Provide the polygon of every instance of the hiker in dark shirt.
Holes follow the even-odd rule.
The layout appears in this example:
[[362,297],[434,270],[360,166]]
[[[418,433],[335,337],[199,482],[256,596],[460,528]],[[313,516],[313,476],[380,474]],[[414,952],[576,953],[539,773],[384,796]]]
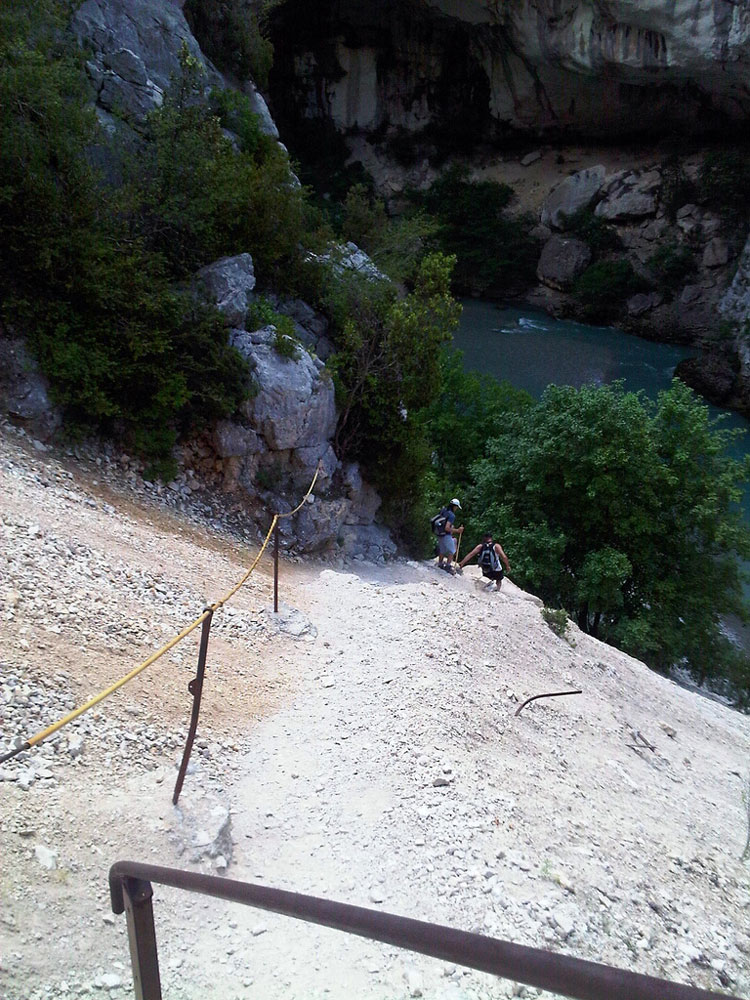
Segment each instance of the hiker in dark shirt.
[[433,526],[436,530],[438,549],[438,568],[455,575],[453,564],[457,547],[456,536],[460,537],[464,529],[463,525],[455,528],[455,511],[462,508],[458,499],[454,497],[433,521]]
[[510,565],[506,555],[499,543],[493,541],[491,532],[486,532],[482,537],[482,542],[474,547],[459,564],[459,569],[463,569],[464,565],[476,556],[479,556],[478,563],[483,574],[489,581],[485,589],[492,590],[494,585],[495,591],[500,591],[504,572],[510,572]]

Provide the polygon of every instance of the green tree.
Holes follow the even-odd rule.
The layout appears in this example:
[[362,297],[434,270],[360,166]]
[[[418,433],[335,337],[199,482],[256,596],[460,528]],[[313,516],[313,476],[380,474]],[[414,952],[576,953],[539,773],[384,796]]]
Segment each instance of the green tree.
[[[448,494],[465,492],[469,484],[471,465],[484,456],[486,442],[502,433],[508,414],[522,412],[534,402],[529,394],[489,375],[464,371],[462,352],[447,347],[441,354],[441,370],[440,389],[418,416],[426,432],[431,452],[431,475],[428,487],[431,506],[437,504]],[[481,532],[484,528],[469,517],[468,524]]]
[[221,68],[243,80],[249,77],[262,89],[267,88],[269,75],[273,62],[273,47],[268,37],[268,17],[273,9],[284,0],[185,0],[184,12],[192,31],[199,40],[203,51]]
[[536,282],[536,269],[539,253],[538,244],[527,234],[534,224],[530,217],[510,217],[505,213],[513,195],[512,187],[492,181],[476,182],[469,180],[467,168],[454,166],[446,171],[419,200],[427,212],[437,219],[439,244],[444,252],[457,257],[454,280],[457,287],[481,292],[491,287],[506,291],[527,287]]
[[452,299],[449,289],[453,258],[433,253],[422,260],[412,293],[400,298],[391,282],[380,282],[350,274],[337,276],[327,301],[334,323],[337,351],[329,364],[335,381],[340,412],[335,444],[340,458],[360,460],[367,474],[382,491],[386,510],[395,524],[403,526],[412,519],[406,515],[420,495],[420,483],[430,459],[426,439],[417,415],[440,389],[440,349],[449,340],[460,316],[460,305]]
[[[131,179],[132,222],[139,235],[169,263],[172,276],[183,279],[202,264],[221,256],[250,251],[262,282],[282,286],[290,283],[302,264],[299,246],[306,226],[305,193],[293,179],[287,156],[275,141],[259,133],[242,95],[208,101],[204,98],[204,70],[198,61],[184,48],[181,57],[181,68],[162,106],[149,115],[149,141],[138,156]],[[240,150],[222,131],[222,121],[239,129]]]
[[367,184],[355,184],[348,191],[344,206],[344,214],[341,230],[344,239],[350,240],[365,249],[377,267],[395,281],[413,283],[417,274],[421,260],[434,243],[438,225],[434,219],[422,212],[408,214],[396,219],[389,218],[382,200],[373,197]]
[[684,662],[699,679],[710,675],[741,676],[747,665],[721,632],[721,617],[731,613],[745,617],[739,559],[750,556],[750,535],[738,508],[741,486],[750,471],[750,460],[737,462],[725,453],[733,432],[721,430],[686,386],[677,381],[652,405],[618,385],[601,388],[549,387],[539,403],[507,419],[503,433],[488,442],[487,456],[474,465],[472,503],[496,525],[522,584],[538,592],[548,605],[565,607],[584,630],[600,636],[662,670]]
[[89,149],[105,142],[88,107],[89,96],[80,54],[64,31],[65,5],[46,0],[35,5],[14,0],[0,10],[0,287],[3,322],[25,335],[50,383],[53,397],[64,408],[69,427],[119,433],[156,463],[166,461],[178,433],[200,421],[231,412],[243,395],[246,366],[228,344],[226,331],[216,311],[199,307],[190,295],[173,290],[164,260],[130,224],[131,201],[107,186],[88,161]]
[[624,259],[603,259],[591,264],[576,281],[573,288],[573,294],[580,305],[585,318],[594,321],[603,321],[610,320],[616,316],[629,296],[646,289],[647,285],[635,272],[630,262]]

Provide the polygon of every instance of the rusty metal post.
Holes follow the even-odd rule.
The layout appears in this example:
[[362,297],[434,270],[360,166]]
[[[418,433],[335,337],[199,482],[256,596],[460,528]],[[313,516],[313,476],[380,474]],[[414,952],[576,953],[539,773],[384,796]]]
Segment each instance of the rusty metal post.
[[274,530],[274,551],[273,555],[274,561],[274,613],[278,614],[278,581],[279,559],[279,525],[277,521]]
[[123,900],[126,916],[135,996],[136,1000],[162,1000],[157,947],[152,903],[153,891],[150,882],[135,878],[125,878],[122,883]]
[[208,613],[202,624],[202,628],[196,677],[188,684],[188,690],[193,696],[193,706],[189,730],[178,775],[173,794],[172,804],[177,804],[189,762],[198,722],[201,700],[209,636],[213,612],[212,608],[205,608]]

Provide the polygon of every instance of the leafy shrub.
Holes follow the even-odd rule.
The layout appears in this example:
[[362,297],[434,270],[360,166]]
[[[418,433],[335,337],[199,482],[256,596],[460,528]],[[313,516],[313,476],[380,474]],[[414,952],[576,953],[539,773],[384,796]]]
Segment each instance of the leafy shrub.
[[262,296],[255,296],[248,309],[246,317],[246,325],[249,330],[256,330],[266,326],[277,326],[281,318],[281,314],[276,311],[270,301],[266,298]]
[[272,345],[277,354],[286,359],[295,360],[299,357],[299,341],[294,334],[294,327],[292,321],[287,317],[281,317],[288,322],[279,324],[276,331]]
[[674,243],[661,245],[648,260],[647,264],[657,283],[660,287],[670,292],[675,291],[695,269],[695,261],[694,256],[690,249]]
[[329,361],[340,411],[335,440],[336,453],[344,460],[359,460],[367,477],[379,488],[384,499],[384,510],[402,541],[413,544],[422,527],[413,514],[421,500],[421,483],[429,462],[429,450],[418,414],[440,390],[440,347],[448,341],[458,321],[460,306],[450,297],[450,273],[455,260],[433,253],[422,260],[412,293],[400,298],[392,282],[376,282],[353,273],[333,275],[324,296],[338,352]]
[[[60,4],[45,0],[37,4],[5,6],[0,13],[0,170],[3,186],[0,201],[0,295],[3,321],[28,333],[29,344],[50,383],[52,398],[64,408],[68,429],[84,433],[95,429],[123,436],[158,469],[167,470],[171,448],[178,435],[210,419],[231,414],[244,395],[248,374],[243,360],[228,344],[228,334],[218,313],[170,286],[176,264],[157,250],[158,239],[149,231],[142,193],[136,186],[125,191],[109,190],[88,161],[86,151],[105,142],[87,105],[89,98],[80,54],[64,33]],[[163,175],[155,174],[155,189]]]
[[750,160],[744,150],[738,149],[710,152],[705,158],[699,174],[698,190],[701,197],[714,205],[727,217],[738,216],[737,223],[745,218],[750,210]]
[[615,228],[596,216],[590,208],[582,208],[572,215],[566,218],[565,229],[585,242],[590,247],[595,258],[609,251],[615,251],[622,248],[622,242]]
[[[183,48],[180,73],[162,106],[148,117],[149,140],[134,166],[130,180],[131,224],[152,250],[165,257],[174,278],[185,278],[207,261],[244,251],[252,252],[257,274],[264,282],[292,286],[301,256],[299,248],[306,225],[305,195],[293,179],[286,155],[276,143],[260,140],[251,151],[237,152],[222,131],[220,122],[203,96],[204,77],[201,65]],[[250,122],[243,102],[231,100],[226,107],[243,121]]]
[[574,284],[573,295],[581,306],[584,316],[591,320],[609,320],[616,316],[626,299],[645,287],[644,281],[636,275],[629,261],[623,259],[611,260],[597,261],[587,268]]
[[199,41],[202,49],[216,65],[242,79],[251,78],[262,89],[267,88],[269,75],[273,62],[273,47],[267,36],[267,16],[276,3],[272,2],[251,3],[246,0],[186,0],[183,10],[191,30]]
[[261,131],[259,116],[252,112],[249,97],[236,91],[213,89],[210,96],[210,108],[218,116],[221,126],[237,135],[240,149],[243,153],[249,154],[260,160],[266,159],[272,152],[273,139]]
[[277,312],[267,298],[260,296],[254,299],[248,310],[246,323],[249,329],[257,329],[267,326],[272,326],[276,329],[272,345],[275,351],[282,357],[295,360],[299,355],[300,340],[297,336],[293,320],[288,316]]
[[491,181],[474,182],[469,180],[467,168],[455,165],[447,170],[418,201],[438,222],[437,237],[443,252],[456,256],[457,261],[454,276],[455,285],[460,289],[482,291],[492,288],[513,291],[536,283],[536,269],[539,253],[538,243],[528,235],[535,222],[528,216],[508,218],[505,212],[514,192],[509,186]]
[[351,240],[367,251],[379,269],[397,282],[413,282],[422,258],[433,242],[439,225],[435,220],[421,212],[396,219],[389,219],[382,200],[374,198],[369,188],[362,183],[351,187],[345,201],[341,231],[344,239]]
[[544,607],[541,612],[543,618],[552,631],[559,637],[564,638],[568,628],[569,621],[568,616],[566,611],[562,609],[555,609]]

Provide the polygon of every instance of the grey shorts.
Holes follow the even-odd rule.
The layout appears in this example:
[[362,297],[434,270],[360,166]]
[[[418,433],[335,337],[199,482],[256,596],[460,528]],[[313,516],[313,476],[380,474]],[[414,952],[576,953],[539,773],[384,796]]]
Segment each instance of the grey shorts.
[[446,534],[438,537],[438,551],[440,556],[453,555],[456,550],[456,542],[452,535]]

